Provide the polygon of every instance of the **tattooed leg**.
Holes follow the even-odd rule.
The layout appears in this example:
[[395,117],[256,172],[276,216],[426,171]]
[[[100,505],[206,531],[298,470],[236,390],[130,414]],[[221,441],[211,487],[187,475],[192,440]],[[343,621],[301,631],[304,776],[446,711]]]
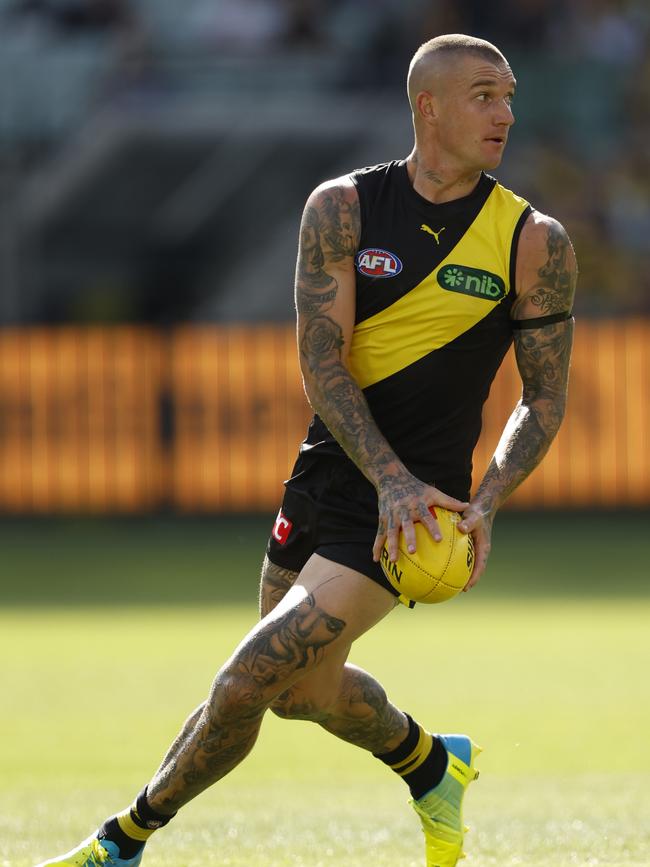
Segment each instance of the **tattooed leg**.
[[326,730],[349,743],[374,753],[390,752],[401,743],[408,733],[408,722],[405,714],[390,703],[382,686],[368,673],[354,665],[346,664],[335,680],[336,690],[335,695],[328,695],[328,689],[323,684],[323,673],[320,669],[279,696],[271,707],[274,713],[283,718],[310,720],[319,724]]
[[[390,703],[382,686],[369,674],[356,666],[344,663],[348,652],[346,648],[344,653],[330,658],[314,672],[280,695],[270,707],[276,715],[286,719],[301,719],[315,722],[334,735],[354,745],[375,753],[390,751],[402,741],[408,732],[408,725],[405,715]],[[297,578],[297,574],[276,566],[266,558],[263,567],[260,594],[260,608],[263,615],[277,604]]]
[[163,769],[174,762],[175,758],[181,753],[187,740],[191,735],[195,728],[204,711],[207,701],[204,701],[197,707],[187,719],[183,725],[183,727],[169,748],[156,774],[160,774]]
[[259,608],[261,617],[265,616],[276,607],[296,581],[299,573],[276,565],[265,556],[262,567],[259,596]]
[[[279,567],[272,563],[265,556],[262,568],[262,574],[260,586],[259,603],[261,615],[265,616],[278,604],[297,579],[298,573]],[[195,709],[185,722],[182,729],[168,750],[157,772],[157,776],[169,766],[174,766],[174,762],[183,751],[187,749],[187,743],[204,711],[207,703],[207,699]]]
[[297,601],[292,600],[279,615],[266,618],[252,631],[217,675],[208,698],[197,717],[193,718],[172,749],[173,754],[167,758],[149,785],[147,791],[149,804],[160,813],[172,813],[231,770],[249,753],[256,739],[264,712],[278,693],[319,664],[328,645],[336,641],[345,629],[345,621],[330,614],[318,604],[315,595],[302,593]]
[[[354,571],[314,555],[297,583],[289,589],[270,613],[250,632],[216,676],[208,699],[190,718],[147,788],[147,799],[152,808],[163,815],[171,814],[230,771],[250,752],[256,740],[264,713],[279,695],[323,665],[333,667],[340,674],[352,641],[392,610],[395,601],[385,590]],[[263,597],[281,596],[295,577],[266,563]]]
[[[350,648],[346,647],[337,654],[333,654],[315,671],[281,694],[271,705],[271,710],[281,718],[309,720],[320,724],[325,730],[354,745],[374,753],[389,752],[402,741],[408,732],[408,723],[404,714],[390,703],[382,686],[369,674],[356,666],[345,663]],[[295,578],[293,573],[282,570],[266,559],[262,573],[261,600],[262,613],[279,600],[276,594],[284,594]]]

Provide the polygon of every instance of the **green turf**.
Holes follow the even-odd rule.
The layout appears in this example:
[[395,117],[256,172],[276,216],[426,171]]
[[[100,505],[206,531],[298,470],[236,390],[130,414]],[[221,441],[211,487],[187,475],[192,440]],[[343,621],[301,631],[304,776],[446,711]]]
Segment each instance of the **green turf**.
[[[559,534],[564,522],[529,518],[506,520],[489,575],[478,590],[443,606],[397,611],[358,643],[352,659],[378,675],[395,701],[427,725],[441,731],[467,730],[486,749],[480,760],[481,780],[470,789],[465,817],[474,830],[467,839],[468,866],[568,867],[575,864],[620,867],[650,864],[650,749],[646,741],[650,726],[650,594],[646,575],[650,544],[640,518],[578,518],[584,530]],[[215,549],[223,561],[247,560],[256,572],[264,520],[225,557],[227,534],[204,523],[164,532],[152,522],[134,526],[64,524],[43,544],[27,545],[33,525],[4,538],[4,564],[11,563],[16,581],[0,619],[0,866],[27,867],[74,844],[109,812],[125,805],[148,777],[186,714],[203,698],[216,669],[256,617],[253,603],[204,604],[209,592],[221,596],[222,581],[209,576]],[[230,777],[196,800],[148,846],[146,867],[198,867],[202,865],[337,867],[424,865],[417,819],[409,812],[405,785],[371,757],[333,739],[311,724],[267,718],[254,753]],[[143,600],[184,562],[186,587],[200,571],[192,605],[182,605],[177,584],[174,604],[144,608]],[[115,572],[137,559],[139,582],[131,605],[117,604],[129,582]],[[56,572],[66,591],[54,606],[42,604],[53,591],[46,579]],[[174,601],[174,588],[164,585],[163,600]],[[21,568],[31,577],[18,587]]]
[[[216,517],[202,520],[149,518],[114,520],[0,520],[0,588],[2,605],[39,605],[122,604],[126,596],[132,604],[176,603],[179,598],[189,603],[250,600],[255,594],[263,550],[273,521],[272,515],[252,518]],[[631,512],[623,515],[583,514],[536,515],[505,512],[497,518],[488,577],[490,595],[547,596],[557,593],[594,596],[649,595],[648,566],[650,559],[650,512]]]

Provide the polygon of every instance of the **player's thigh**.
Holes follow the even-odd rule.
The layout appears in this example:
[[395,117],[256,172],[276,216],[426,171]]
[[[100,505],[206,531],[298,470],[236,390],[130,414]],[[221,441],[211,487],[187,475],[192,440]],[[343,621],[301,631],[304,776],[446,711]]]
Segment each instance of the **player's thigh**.
[[320,635],[325,641],[327,624],[336,632],[336,642],[337,648],[345,644],[349,645],[388,614],[395,607],[396,598],[384,588],[366,576],[352,568],[329,560],[318,554],[312,554],[295,581],[268,616],[272,619],[285,617],[287,612],[299,606],[303,612],[311,611],[311,615],[302,619],[300,626],[302,631],[308,631],[315,636]]
[[289,604],[289,596],[304,594],[304,600],[313,606],[311,618],[306,619],[304,628],[314,626],[314,634],[322,637],[333,624],[340,632],[336,639],[322,646],[319,662],[295,681],[291,689],[278,697],[273,710],[295,718],[302,715],[313,720],[319,711],[326,712],[335,702],[339,694],[345,665],[353,642],[364,633],[374,626],[394,608],[397,602],[396,598],[384,588],[358,571],[314,554],[303,568],[291,591],[285,596],[280,605]]
[[298,578],[299,572],[286,569],[275,564],[265,555],[262,567],[259,594],[259,608],[261,618],[265,617],[283,598]]
[[348,567],[331,562],[318,555],[312,555],[296,580],[277,603],[250,632],[238,647],[226,666],[230,674],[244,673],[255,681],[256,689],[265,700],[270,700],[326,663],[329,679],[342,669],[352,642],[382,619],[395,606],[395,597],[367,577]]

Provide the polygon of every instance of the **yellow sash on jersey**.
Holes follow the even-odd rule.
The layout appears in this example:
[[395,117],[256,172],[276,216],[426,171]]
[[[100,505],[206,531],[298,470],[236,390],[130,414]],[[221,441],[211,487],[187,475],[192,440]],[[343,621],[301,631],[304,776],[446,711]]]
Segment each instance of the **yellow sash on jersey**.
[[[481,321],[502,299],[493,300],[488,293],[497,282],[504,286],[506,295],[510,290],[509,279],[510,256],[514,229],[528,203],[497,183],[475,220],[448,256],[423,280],[405,295],[383,310],[356,325],[353,334],[348,362],[349,369],[361,388],[377,383],[452,341]],[[466,281],[467,274],[486,273],[498,279],[492,284],[489,279],[472,278],[470,285],[475,294],[443,287],[438,282],[439,271],[444,282],[453,284],[455,276]]]

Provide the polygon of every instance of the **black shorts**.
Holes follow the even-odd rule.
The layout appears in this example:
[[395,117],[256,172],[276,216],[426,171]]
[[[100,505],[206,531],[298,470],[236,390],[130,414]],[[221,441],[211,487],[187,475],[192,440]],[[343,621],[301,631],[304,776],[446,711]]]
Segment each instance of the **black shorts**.
[[379,564],[373,560],[372,549],[376,535],[378,517],[376,493],[371,484],[359,473],[360,478],[325,462],[316,473],[313,469],[296,484],[290,480],[267,547],[267,557],[276,565],[299,573],[312,554],[316,553],[331,561],[347,566],[366,576],[399,598],[399,593],[392,587]]

